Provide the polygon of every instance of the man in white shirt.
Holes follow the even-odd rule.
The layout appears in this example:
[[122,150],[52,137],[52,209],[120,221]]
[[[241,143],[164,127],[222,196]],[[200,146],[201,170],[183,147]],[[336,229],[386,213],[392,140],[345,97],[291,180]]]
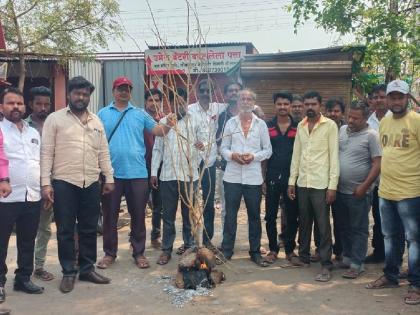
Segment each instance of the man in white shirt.
[[238,97],[239,115],[234,117],[227,122],[224,130],[221,151],[222,156],[226,159],[227,164],[224,176],[224,185],[226,205],[226,213],[224,225],[222,246],[224,259],[231,259],[233,252],[236,235],[237,225],[237,216],[242,197],[244,197],[247,210],[249,229],[250,257],[257,265],[265,267],[269,264],[262,258],[260,251],[261,237],[261,226],[260,209],[263,179],[261,166],[261,162],[270,158],[272,151],[268,130],[265,122],[252,113],[255,104],[256,94],[248,89],[240,91]]
[[[173,244],[176,236],[175,224],[178,201],[181,197],[181,210],[183,221],[183,226],[182,231],[185,249],[192,247],[194,243],[191,230],[191,224],[189,219],[190,209],[189,205],[193,202],[190,197],[190,191],[194,188],[194,195],[199,175],[198,169],[200,160],[199,151],[204,149],[203,143],[199,140],[201,127],[197,118],[186,111],[186,99],[178,95],[186,96],[186,93],[178,93],[170,98],[173,101],[172,106],[172,110],[177,116],[177,120],[176,124],[169,132],[166,136],[156,138],[153,149],[152,156],[150,185],[155,189],[159,188],[161,193],[163,209],[162,218],[163,223],[162,244],[162,252],[158,259],[157,264],[164,265],[168,263],[171,258],[173,248]],[[161,169],[159,183],[157,178],[158,170],[161,165]],[[166,124],[166,116],[159,123]]]
[[30,278],[34,268],[34,247],[40,216],[41,203],[40,180],[40,146],[41,142],[39,133],[22,119],[25,112],[25,107],[23,95],[18,89],[11,88],[4,91],[0,98],[0,106],[5,118],[0,124],[4,139],[4,149],[6,157],[9,161],[9,173],[12,192],[8,197],[2,199],[0,203],[0,297],[3,302],[5,298],[4,287],[6,281],[7,267],[6,262],[8,243],[15,223],[16,225],[18,258],[17,263],[18,267],[15,272],[14,290],[32,294],[43,294],[43,288],[34,284]]
[[203,141],[205,145],[205,150],[200,154],[201,158],[200,167],[200,174],[203,173],[201,181],[202,195],[204,209],[203,212],[204,227],[203,236],[203,245],[213,250],[215,249],[211,242],[214,234],[214,221],[215,213],[214,204],[216,177],[216,168],[215,163],[217,156],[216,134],[218,127],[218,120],[219,116],[226,108],[228,104],[211,102],[211,97],[213,90],[213,86],[211,80],[203,79],[198,84],[198,102],[188,106],[188,113],[195,116],[199,122],[203,136]]
[[[372,242],[373,252],[365,258],[365,263],[368,264],[381,263],[385,260],[384,238],[382,233],[380,213],[379,210],[379,199],[378,195],[379,177],[372,192],[372,215],[374,220]],[[379,84],[374,86],[371,92],[372,98],[372,103],[374,110],[367,121],[369,127],[379,132],[379,125],[382,118],[392,113],[389,110],[387,105],[386,84]]]
[[[226,108],[219,116],[218,121],[218,128],[216,134],[216,136],[219,154],[220,154],[220,147],[222,140],[223,136],[223,132],[227,122],[234,116],[238,115],[239,111],[237,102],[238,100],[238,94],[243,88],[242,84],[235,82],[229,82],[224,87],[224,99],[227,103]],[[222,230],[223,229],[226,210],[225,212],[225,203],[223,181],[224,172],[226,167],[226,161],[222,158],[218,164],[219,172],[216,172],[216,191],[219,195],[220,203]],[[260,106],[255,105],[253,111],[254,114],[259,118],[264,120],[264,113]]]

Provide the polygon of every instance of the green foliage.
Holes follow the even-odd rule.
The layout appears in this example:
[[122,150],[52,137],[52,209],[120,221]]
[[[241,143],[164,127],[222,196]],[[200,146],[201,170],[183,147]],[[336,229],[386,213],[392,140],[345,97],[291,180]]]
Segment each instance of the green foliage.
[[104,49],[107,45],[107,35],[118,36],[122,33],[119,24],[116,20],[119,12],[119,4],[117,0],[6,0],[0,0],[0,17],[5,28],[5,34],[9,49],[24,52],[49,53],[67,56],[78,54],[88,54],[100,47]]
[[[315,19],[316,23],[327,31],[335,31],[343,35],[350,34],[354,35],[358,44],[366,45],[366,50],[364,56],[363,69],[369,73],[384,73],[386,82],[402,75],[402,65],[406,62],[412,74],[419,73],[420,51],[418,45],[418,40],[420,32],[420,25],[415,23],[418,16],[416,12],[416,1],[402,0],[326,0],[322,1],[314,0],[292,0],[289,9],[293,14],[295,21],[295,31],[310,18]],[[361,77],[356,79],[366,85],[373,80],[374,76],[365,75],[360,71]]]

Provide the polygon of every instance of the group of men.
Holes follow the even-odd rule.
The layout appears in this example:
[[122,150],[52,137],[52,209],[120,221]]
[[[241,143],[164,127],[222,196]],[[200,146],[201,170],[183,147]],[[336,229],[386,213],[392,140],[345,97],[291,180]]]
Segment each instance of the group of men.
[[[181,203],[183,245],[176,252],[181,253],[199,243],[217,253],[220,262],[230,260],[234,254],[238,211],[243,197],[248,217],[249,256],[258,266],[265,267],[276,261],[282,244],[289,264],[295,267],[309,266],[310,262],[320,260],[322,268],[314,280],[325,282],[330,280],[334,253],[337,267],[346,268],[342,277],[354,279],[364,272],[364,263],[385,261],[384,276],[366,286],[371,289],[397,286],[405,245],[408,244],[409,259],[408,278],[410,289],[405,299],[406,304],[420,304],[420,214],[417,210],[420,200],[420,116],[408,109],[409,86],[400,79],[373,89],[374,110],[362,101],[351,104],[345,124],[345,106],[340,99],[327,100],[323,116],[321,95],[313,90],[301,96],[284,91],[273,94],[275,117],[265,122],[261,108],[257,106],[255,93],[238,83],[228,83],[224,90],[225,103],[213,102],[214,84],[208,78],[197,83],[197,103],[188,105],[188,92],[181,88],[171,89],[168,94],[169,108],[163,111],[163,93],[155,88],[145,92],[144,110],[131,104],[133,84],[128,77],[115,78],[112,88],[114,100],[95,115],[87,109],[94,86],[82,77],[74,77],[68,83],[68,106],[51,114],[51,92],[44,87],[32,89],[29,105],[33,113],[24,121],[25,107],[22,92],[11,87],[2,93],[0,103],[4,118],[0,125],[4,141],[4,156],[0,153],[0,274],[0,302],[4,301],[7,267],[5,262],[10,235],[16,224],[18,259],[14,288],[28,293],[42,293],[44,289],[31,282],[31,273],[43,280],[52,280],[54,276],[43,268],[53,217],[57,226],[58,254],[63,274],[60,289],[64,294],[73,290],[77,273],[80,280],[101,284],[110,283],[109,279],[97,273],[94,266],[105,270],[116,261],[118,250],[117,225],[121,199],[124,195],[131,218],[130,244],[135,265],[142,270],[151,266],[145,254],[146,242],[145,208],[151,196],[152,220],[151,245],[162,250],[156,263],[164,266],[171,259],[176,235],[175,224],[179,199]],[[221,191],[223,239],[219,249],[213,244],[216,185]],[[261,202],[265,190],[266,213],[265,217],[269,248],[266,257],[261,254]],[[96,232],[101,203],[103,216],[103,256],[97,263]],[[375,222],[373,255],[367,257],[369,212],[372,205]],[[280,203],[282,210],[282,232],[278,243],[277,220]],[[196,228],[191,222],[203,222],[202,239],[198,240]],[[311,256],[312,229],[317,252]],[[334,245],[330,223],[330,207],[333,215]],[[298,232],[299,251],[295,253]],[[202,215],[195,217],[197,207]]]

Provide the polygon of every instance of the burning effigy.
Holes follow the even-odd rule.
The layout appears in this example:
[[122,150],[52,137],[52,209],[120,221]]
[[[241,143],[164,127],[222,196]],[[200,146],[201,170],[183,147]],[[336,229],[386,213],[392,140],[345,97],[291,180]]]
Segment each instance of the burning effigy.
[[196,291],[197,287],[212,288],[221,283],[226,279],[224,273],[215,269],[216,265],[216,256],[212,251],[204,247],[199,248],[195,247],[186,250],[181,257],[178,265],[178,269],[175,281],[175,287],[182,289],[192,289]]

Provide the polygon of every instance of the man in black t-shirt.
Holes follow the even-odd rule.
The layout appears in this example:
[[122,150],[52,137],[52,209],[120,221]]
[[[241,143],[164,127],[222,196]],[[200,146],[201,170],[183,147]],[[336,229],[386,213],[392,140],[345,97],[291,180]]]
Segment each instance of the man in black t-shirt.
[[286,228],[284,234],[285,251],[287,259],[291,259],[295,255],[294,250],[296,246],[295,240],[297,232],[298,222],[298,212],[296,200],[292,201],[287,195],[287,190],[290,173],[290,167],[293,151],[293,147],[297,129],[297,123],[293,121],[290,112],[293,95],[286,91],[282,91],[274,94],[273,99],[276,111],[276,116],[271,120],[267,122],[273,153],[267,164],[266,175],[266,214],[265,218],[267,235],[269,240],[269,247],[270,251],[267,255],[266,260],[271,263],[277,259],[279,248],[277,241],[277,220],[280,198],[282,195],[284,203],[284,211],[286,218]]

